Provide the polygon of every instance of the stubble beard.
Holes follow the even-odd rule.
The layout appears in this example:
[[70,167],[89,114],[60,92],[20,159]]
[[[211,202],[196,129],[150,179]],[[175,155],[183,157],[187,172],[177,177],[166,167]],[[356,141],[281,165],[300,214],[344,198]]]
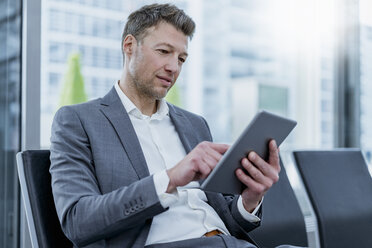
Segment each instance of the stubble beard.
[[168,88],[165,94],[156,91],[155,87],[156,83],[154,82],[156,79],[155,74],[152,79],[147,79],[149,80],[144,79],[145,76],[141,74],[140,70],[139,69],[141,64],[143,60],[143,56],[140,52],[139,56],[130,67],[129,69],[131,77],[132,85],[132,86],[137,93],[141,98],[145,98],[151,100],[160,100],[164,98],[170,88]]
[[141,79],[139,75],[136,73],[132,79],[133,81],[133,85],[140,96],[143,97],[150,99],[159,100],[163,99],[166,95],[169,89],[168,88],[165,94],[160,92],[156,91],[155,87],[154,89],[155,82],[152,82],[157,79],[155,79],[145,80]]

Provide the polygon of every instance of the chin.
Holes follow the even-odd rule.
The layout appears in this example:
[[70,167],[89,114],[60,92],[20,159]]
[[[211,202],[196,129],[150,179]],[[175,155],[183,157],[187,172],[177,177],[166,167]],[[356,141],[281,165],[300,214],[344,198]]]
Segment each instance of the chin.
[[161,93],[157,93],[159,94],[155,94],[153,95],[156,100],[160,100],[164,98],[165,98],[166,94],[165,92],[165,94]]
[[166,96],[166,94],[162,94],[164,95],[159,95],[158,101],[159,100],[164,99]]
[[156,92],[156,98],[159,100],[165,98],[167,94],[169,89],[166,89]]

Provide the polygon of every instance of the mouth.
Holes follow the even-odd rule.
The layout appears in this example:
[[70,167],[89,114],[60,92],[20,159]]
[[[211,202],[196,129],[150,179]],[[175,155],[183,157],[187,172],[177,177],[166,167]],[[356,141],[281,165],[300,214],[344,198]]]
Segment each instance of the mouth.
[[168,87],[171,86],[173,80],[172,79],[172,78],[165,76],[155,76],[161,81],[163,85]]

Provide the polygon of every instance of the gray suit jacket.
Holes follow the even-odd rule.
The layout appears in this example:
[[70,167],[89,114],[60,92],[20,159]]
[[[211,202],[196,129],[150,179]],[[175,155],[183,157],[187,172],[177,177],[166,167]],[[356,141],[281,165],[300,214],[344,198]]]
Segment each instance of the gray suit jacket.
[[[147,238],[152,219],[156,215],[168,210],[162,207],[155,190],[153,178],[149,173],[141,147],[131,122],[114,88],[103,98],[77,105],[63,107],[56,113],[52,127],[51,146],[51,164],[50,171],[52,178],[52,186],[55,204],[62,228],[67,237],[77,246],[98,247],[143,247]],[[212,141],[211,135],[207,124],[203,118],[169,104],[169,113],[187,153],[191,151],[200,141]],[[207,193],[208,202],[216,211],[225,223],[231,234],[238,238],[252,242],[247,233],[258,226],[244,220],[237,209],[237,197],[213,193]]]

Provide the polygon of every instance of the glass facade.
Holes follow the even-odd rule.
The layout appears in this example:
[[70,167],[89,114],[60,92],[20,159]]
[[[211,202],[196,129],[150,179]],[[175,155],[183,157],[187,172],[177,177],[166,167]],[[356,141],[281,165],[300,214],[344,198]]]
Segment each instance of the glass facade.
[[[299,120],[299,130],[293,134],[287,143],[287,147],[333,147],[333,123],[334,55],[333,39],[334,34],[332,5],[333,0],[323,1],[321,6],[305,1],[286,0],[280,4],[273,0],[265,1],[219,0],[189,1],[179,0],[173,2],[185,10],[197,23],[196,33],[189,46],[190,58],[184,67],[177,84],[180,90],[182,107],[204,116],[209,123],[215,141],[231,143],[259,109],[265,109]],[[122,65],[122,55],[120,49],[121,34],[128,13],[144,5],[155,1],[114,1],[115,8],[93,1],[44,0],[43,5],[43,27],[41,103],[41,145],[48,148],[52,117],[59,106],[57,101],[50,99],[58,99],[66,68],[67,58],[73,52],[80,53],[86,91],[90,99],[103,96],[120,77]],[[323,21],[314,27],[307,19]],[[311,135],[303,135],[303,131],[309,127]],[[302,109],[310,110],[310,115],[304,115]]]
[[[361,25],[360,28],[360,96],[361,110],[360,123],[361,133],[360,135],[361,147],[365,153],[365,157],[370,164],[372,164],[372,131],[371,127],[372,119],[372,112],[371,108],[372,104],[372,20],[371,15],[369,10],[372,8],[372,1],[362,0],[360,3],[360,21]],[[371,168],[371,173],[372,171],[372,165]]]
[[59,93],[63,83],[68,57],[73,53],[79,53],[80,55],[85,85],[85,90],[90,99],[100,97],[111,88],[114,82],[120,78],[122,65],[122,57],[120,47],[120,40],[123,27],[123,19],[127,12],[125,1],[118,0],[112,1],[90,1],[46,0],[42,2],[42,40],[41,103],[41,144],[42,147],[48,147],[50,134],[50,129],[53,116],[58,107]]
[[21,68],[21,1],[7,0],[9,1],[0,1],[0,247],[8,248],[13,247],[17,247],[18,243],[19,223],[19,217],[18,204],[19,200],[17,173],[15,158],[15,154],[20,150],[20,102]]

